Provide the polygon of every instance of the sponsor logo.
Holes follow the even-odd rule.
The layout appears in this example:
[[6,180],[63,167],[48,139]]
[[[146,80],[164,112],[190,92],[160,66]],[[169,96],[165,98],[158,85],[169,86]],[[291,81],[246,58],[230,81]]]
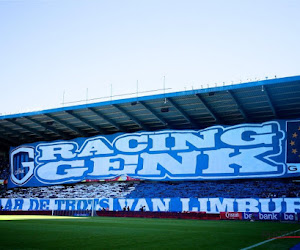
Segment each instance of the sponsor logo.
[[288,168],[289,171],[294,172],[298,170],[298,167],[294,165],[289,165]]
[[293,163],[295,164],[287,164],[287,173],[295,174],[296,173],[300,173],[300,164],[298,163],[299,164]]
[[296,219],[296,218],[295,214],[291,213],[282,213],[281,220],[288,221],[295,221]]
[[251,219],[260,220],[280,220],[280,213],[243,213],[243,219],[246,220],[253,220]]
[[259,220],[279,220],[279,215],[281,214],[277,213],[259,213],[258,215]]
[[251,220],[252,219],[252,215],[254,218],[253,214],[251,213],[243,213],[243,219],[246,220]]
[[225,215],[226,218],[231,219],[238,219],[240,216],[241,215],[237,212],[226,212]]
[[33,176],[34,168],[34,148],[32,147],[20,147],[13,150],[10,155],[11,178],[11,180],[14,184],[19,185],[23,185]]

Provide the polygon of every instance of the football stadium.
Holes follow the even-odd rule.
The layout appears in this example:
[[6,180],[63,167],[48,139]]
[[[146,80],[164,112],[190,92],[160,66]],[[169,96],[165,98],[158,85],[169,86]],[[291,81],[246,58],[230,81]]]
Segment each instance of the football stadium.
[[0,203],[1,207],[0,216],[1,249],[41,248],[150,249],[192,248],[211,249],[300,249],[300,76],[293,76],[176,92],[78,105],[25,113],[0,116],[0,176],[1,182]]

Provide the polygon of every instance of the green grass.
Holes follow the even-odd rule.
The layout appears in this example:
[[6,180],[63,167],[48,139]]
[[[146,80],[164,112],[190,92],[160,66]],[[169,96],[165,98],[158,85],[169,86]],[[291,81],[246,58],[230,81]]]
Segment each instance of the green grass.
[[[86,218],[62,217],[57,218],[25,216],[1,217],[9,220],[0,220],[0,248],[3,249],[158,249],[240,249],[279,235],[300,229],[299,224],[295,224],[268,222],[226,221],[179,220],[173,219],[118,218],[102,217],[90,217]],[[288,249],[300,242],[300,239],[277,239],[258,248],[259,249]]]

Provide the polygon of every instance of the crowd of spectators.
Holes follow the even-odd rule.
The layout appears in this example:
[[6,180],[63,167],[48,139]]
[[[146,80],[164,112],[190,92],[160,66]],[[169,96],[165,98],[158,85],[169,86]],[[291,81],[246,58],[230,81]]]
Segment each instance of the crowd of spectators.
[[45,187],[36,187],[20,188],[10,189],[3,193],[0,193],[0,198],[89,198],[102,197],[115,198],[126,197],[129,193],[133,191],[137,183],[117,182],[94,182],[92,183],[80,183],[73,185],[57,185]]
[[0,194],[0,198],[92,198],[96,197],[117,198],[145,198],[149,197],[162,198],[182,197],[189,198],[194,197],[199,198],[212,197],[235,198],[246,198],[255,197],[265,198],[288,197],[300,197],[300,182],[296,182],[292,179],[264,179],[260,180],[238,180],[216,181],[199,181],[165,182],[104,182],[82,183],[71,185],[57,185],[45,187],[34,187],[9,189]]
[[167,197],[194,197],[198,198],[211,197],[238,198],[261,197],[259,198],[286,197],[300,197],[300,182],[296,182],[291,179],[263,179],[257,180],[237,180],[215,181],[201,181],[179,182],[141,182],[127,197],[137,198],[148,197],[156,197],[160,198]]
[[0,156],[0,180],[4,180],[8,178],[9,174],[9,164],[8,159],[4,158],[6,157]]
[[5,190],[4,180],[8,179],[9,173],[9,164],[7,159],[1,155],[0,158],[0,194],[6,191]]

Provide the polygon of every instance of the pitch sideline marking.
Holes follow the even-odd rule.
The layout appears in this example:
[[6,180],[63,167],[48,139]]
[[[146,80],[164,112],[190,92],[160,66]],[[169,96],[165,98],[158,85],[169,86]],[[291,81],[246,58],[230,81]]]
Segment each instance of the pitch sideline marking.
[[79,217],[63,216],[39,215],[0,215],[0,221],[17,220],[55,220],[72,219],[85,219],[88,217]]
[[280,236],[274,237],[276,238],[269,239],[264,241],[250,246],[245,248],[240,249],[242,250],[246,250],[251,249],[253,248],[269,242],[277,239],[281,237],[289,235],[297,232],[300,231],[300,229],[297,230],[292,232],[290,232],[286,234],[284,234]]

